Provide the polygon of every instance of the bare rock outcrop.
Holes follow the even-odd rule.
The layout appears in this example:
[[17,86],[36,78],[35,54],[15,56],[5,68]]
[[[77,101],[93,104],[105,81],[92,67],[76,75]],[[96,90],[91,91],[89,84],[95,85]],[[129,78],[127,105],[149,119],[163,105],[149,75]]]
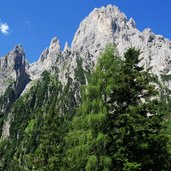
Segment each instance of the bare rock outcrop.
[[119,10],[116,6],[109,5],[106,7],[102,7],[98,9],[94,9],[81,23],[75,35],[71,46],[74,51],[79,51],[81,55],[85,58],[87,58],[86,54],[89,53],[89,56],[92,56],[91,60],[96,64],[97,57],[101,51],[105,48],[106,44],[115,44],[121,56],[128,48],[133,47],[140,49],[142,53],[140,57],[145,58],[141,61],[146,68],[152,67],[153,72],[158,75],[163,73],[167,74],[170,70],[171,66],[171,41],[167,39],[160,35],[155,35],[152,30],[147,28],[142,33],[136,28],[136,24],[133,18],[127,19],[126,15]]
[[[20,89],[24,89],[25,85],[28,83],[29,77],[26,72],[29,66],[25,56],[25,53],[21,45],[16,45],[13,50],[6,55],[0,59],[0,96],[2,95],[10,84],[16,82],[16,84],[20,85]],[[21,85],[19,84],[23,84]]]

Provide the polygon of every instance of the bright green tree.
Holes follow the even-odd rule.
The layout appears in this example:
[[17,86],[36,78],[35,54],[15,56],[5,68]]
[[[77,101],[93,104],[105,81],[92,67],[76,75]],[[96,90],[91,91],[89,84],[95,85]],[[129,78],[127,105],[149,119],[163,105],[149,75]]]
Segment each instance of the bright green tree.
[[[73,118],[68,135],[66,138],[66,148],[67,148],[65,161],[64,164],[65,167],[64,170],[69,170],[73,171],[82,170],[109,170],[111,163],[111,158],[107,155],[106,146],[108,143],[108,137],[106,133],[107,129],[107,117],[108,113],[106,105],[107,91],[111,90],[110,86],[113,81],[113,79],[117,79],[119,75],[119,71],[121,68],[121,63],[120,59],[113,55],[113,49],[109,47],[103,55],[102,53],[102,57],[97,66],[96,72],[94,72],[92,77],[90,78],[90,82],[85,88],[83,95],[83,103],[77,111],[77,115]],[[108,70],[110,72],[105,72]]]

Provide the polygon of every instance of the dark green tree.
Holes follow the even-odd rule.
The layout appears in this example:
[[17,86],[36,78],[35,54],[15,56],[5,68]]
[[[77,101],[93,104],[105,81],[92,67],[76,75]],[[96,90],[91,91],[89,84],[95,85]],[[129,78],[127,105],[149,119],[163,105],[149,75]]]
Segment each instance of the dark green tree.
[[48,170],[52,171],[55,170],[59,170],[60,164],[61,164],[60,159],[61,159],[62,147],[61,148],[62,142],[62,132],[63,130],[61,124],[62,126],[63,122],[60,118],[56,113],[56,112],[51,111],[53,112],[48,112],[47,116],[45,118],[41,132],[39,145],[35,152],[34,157],[33,165],[35,170]]
[[[125,53],[124,59],[125,57],[123,68],[123,75],[119,76],[122,78],[121,82],[121,86],[118,91],[116,89],[110,94],[109,111],[114,110],[109,117],[111,121],[110,130],[112,130],[110,136],[109,150],[109,154],[112,155],[113,167],[115,166],[117,170],[168,170],[169,166],[169,158],[167,145],[168,143],[168,139],[166,135],[166,128],[163,122],[163,113],[159,110],[161,103],[160,99],[160,95],[157,91],[154,81],[155,80],[154,76],[147,71],[144,71],[144,68],[139,66],[140,59],[139,61],[140,50],[130,49]],[[120,95],[116,93],[119,92]]]

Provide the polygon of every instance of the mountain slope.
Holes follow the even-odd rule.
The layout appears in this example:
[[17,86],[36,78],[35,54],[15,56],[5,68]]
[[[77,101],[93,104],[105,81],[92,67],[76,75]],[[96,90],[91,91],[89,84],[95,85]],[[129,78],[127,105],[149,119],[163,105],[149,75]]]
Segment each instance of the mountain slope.
[[[81,23],[74,37],[71,48],[67,44],[62,52],[61,50],[59,41],[56,37],[52,39],[50,46],[43,51],[38,61],[32,64],[28,64],[27,60],[26,60],[24,51],[20,45],[15,47],[11,52],[4,57],[0,59],[0,68],[1,66],[0,75],[0,86],[1,88],[0,93],[1,97],[0,110],[1,116],[8,112],[8,111],[17,98],[22,94],[29,93],[30,89],[34,86],[41,77],[42,73],[46,71],[56,74],[59,82],[64,86],[70,83],[70,79],[77,90],[76,95],[77,102],[80,97],[80,85],[87,83],[89,73],[93,71],[93,69],[97,62],[99,55],[108,43],[115,45],[121,57],[128,47],[135,47],[140,49],[142,53],[141,52],[140,58],[142,58],[141,65],[143,64],[146,69],[151,68],[153,73],[159,75],[170,75],[171,55],[171,41],[153,33],[150,29],[145,29],[143,32],[137,31],[135,22],[132,18],[128,20],[125,14],[120,11],[116,6],[109,5],[106,7],[102,7],[98,9],[94,9]],[[170,80],[168,78],[164,83],[170,88]]]
[[[61,167],[62,154],[63,146],[65,143],[65,137],[69,128],[69,124],[75,114],[77,109],[82,102],[82,90],[89,81],[89,77],[94,71],[101,52],[105,49],[107,44],[111,44],[116,47],[121,58],[126,50],[131,47],[139,48],[142,52],[139,58],[143,58],[140,65],[144,65],[146,69],[152,68],[152,72],[160,77],[163,73],[165,80],[164,84],[170,87],[171,41],[153,33],[150,29],[145,29],[143,32],[137,31],[135,22],[132,18],[128,20],[126,16],[117,7],[109,5],[109,6],[93,10],[81,23],[74,37],[71,47],[67,44],[62,52],[59,41],[56,37],[51,40],[49,47],[44,50],[36,63],[28,64],[23,50],[21,46],[17,46],[8,54],[0,60],[0,113],[0,170],[35,170],[42,167],[42,161],[49,164],[48,168],[44,167],[43,170]],[[55,159],[53,157],[57,155]]]

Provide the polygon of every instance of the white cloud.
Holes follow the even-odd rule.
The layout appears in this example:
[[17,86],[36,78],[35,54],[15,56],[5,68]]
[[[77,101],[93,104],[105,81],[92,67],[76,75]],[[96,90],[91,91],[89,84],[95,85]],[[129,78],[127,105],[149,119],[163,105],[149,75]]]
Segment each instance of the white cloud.
[[1,23],[0,21],[0,32],[5,35],[7,35],[9,33],[9,29],[10,29],[7,23]]

